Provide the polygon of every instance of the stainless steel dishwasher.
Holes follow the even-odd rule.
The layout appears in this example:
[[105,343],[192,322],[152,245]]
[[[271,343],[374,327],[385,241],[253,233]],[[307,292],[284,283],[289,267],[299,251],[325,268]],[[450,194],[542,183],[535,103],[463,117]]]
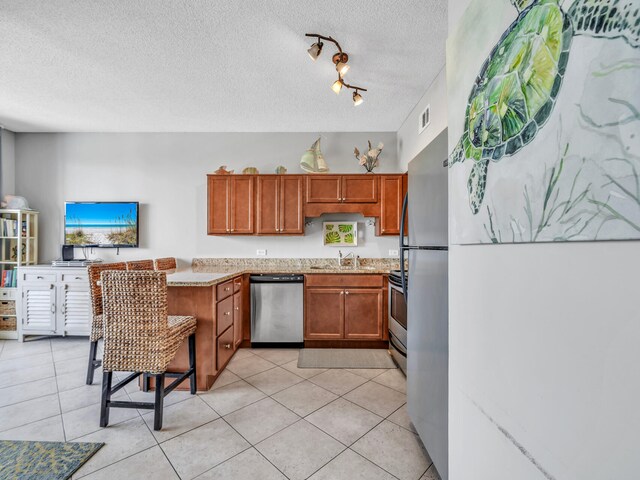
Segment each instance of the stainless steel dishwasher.
[[272,346],[286,344],[290,346],[302,346],[303,340],[303,320],[304,316],[303,301],[303,275],[289,274],[258,274],[250,276],[251,290],[251,344],[258,346]]

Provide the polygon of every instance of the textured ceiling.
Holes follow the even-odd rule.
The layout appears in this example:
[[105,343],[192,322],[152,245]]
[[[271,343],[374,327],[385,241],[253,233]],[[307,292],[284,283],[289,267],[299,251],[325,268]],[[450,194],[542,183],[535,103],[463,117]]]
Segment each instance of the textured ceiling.
[[[396,131],[445,63],[446,0],[225,0],[101,0],[0,0],[0,123],[13,131],[228,132],[269,131]],[[337,96],[329,89],[337,75],[330,58],[335,49],[327,42],[322,56],[314,64],[305,51],[313,41],[304,37],[306,31],[334,36],[349,55],[351,68],[344,80],[369,89],[361,106],[354,108],[348,90]]]

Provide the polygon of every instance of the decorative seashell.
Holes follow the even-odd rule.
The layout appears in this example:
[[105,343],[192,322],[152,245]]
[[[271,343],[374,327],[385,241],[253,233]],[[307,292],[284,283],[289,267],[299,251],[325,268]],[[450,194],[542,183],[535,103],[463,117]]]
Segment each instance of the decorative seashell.
[[259,172],[257,168],[255,167],[248,167],[244,169],[243,169],[242,173],[245,174],[258,174]]
[[233,170],[229,171],[225,168],[227,167],[226,165],[222,165],[219,169],[214,172],[216,174],[221,175],[225,175],[231,174],[234,172]]
[[287,168],[281,165],[277,167],[275,171],[276,174],[286,174],[287,170]]

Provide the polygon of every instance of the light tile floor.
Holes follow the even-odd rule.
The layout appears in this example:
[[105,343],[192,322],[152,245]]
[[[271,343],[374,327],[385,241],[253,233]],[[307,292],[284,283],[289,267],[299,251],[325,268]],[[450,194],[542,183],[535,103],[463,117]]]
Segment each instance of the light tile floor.
[[[109,428],[99,428],[99,410],[101,371],[97,370],[93,386],[84,385],[89,343],[82,338],[54,338],[21,343],[0,340],[0,439],[104,442],[105,446],[73,476],[89,480],[121,478],[192,479],[309,479],[316,480],[365,479],[440,480],[406,413],[406,380],[399,370],[297,369],[298,350],[266,349],[240,349],[210,391],[191,396],[186,392],[174,392],[165,399],[163,431],[152,431],[153,413],[129,409],[112,409]],[[120,398],[150,401],[152,394],[138,391],[136,384],[119,392]]]

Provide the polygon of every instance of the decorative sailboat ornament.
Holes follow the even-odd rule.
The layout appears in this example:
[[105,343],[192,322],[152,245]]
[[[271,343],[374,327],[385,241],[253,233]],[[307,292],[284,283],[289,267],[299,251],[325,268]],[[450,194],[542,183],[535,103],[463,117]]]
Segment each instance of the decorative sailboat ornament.
[[329,169],[320,150],[320,138],[318,138],[309,149],[305,152],[301,158],[300,165],[303,170],[310,173],[324,173],[329,171]]

